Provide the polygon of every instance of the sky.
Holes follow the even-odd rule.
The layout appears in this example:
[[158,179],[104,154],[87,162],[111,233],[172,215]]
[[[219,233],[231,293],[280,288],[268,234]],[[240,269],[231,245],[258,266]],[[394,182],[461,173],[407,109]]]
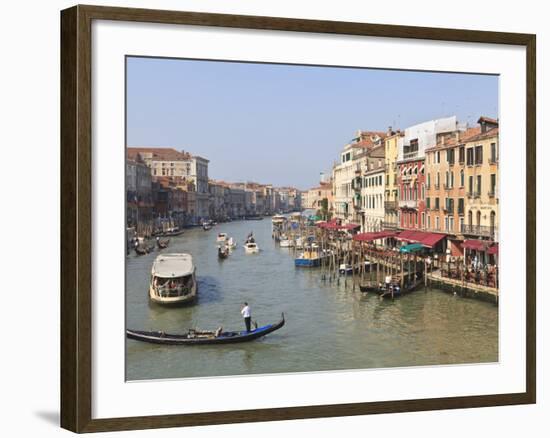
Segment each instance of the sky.
[[456,115],[460,121],[474,126],[480,115],[498,118],[498,77],[489,75],[381,70],[361,68],[326,67],[129,57],[127,61],[127,146],[171,147],[209,158],[209,178],[228,181],[251,181],[305,189],[318,185],[321,172],[329,172],[340,151],[356,134],[357,130],[387,131],[389,125],[398,130],[432,119]]

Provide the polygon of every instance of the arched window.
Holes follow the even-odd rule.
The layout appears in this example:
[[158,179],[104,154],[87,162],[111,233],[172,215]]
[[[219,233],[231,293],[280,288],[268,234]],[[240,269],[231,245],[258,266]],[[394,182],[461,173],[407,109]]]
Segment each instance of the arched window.
[[476,215],[476,225],[479,227],[481,224],[481,211],[478,211]]
[[471,226],[473,225],[473,217],[471,209],[468,213],[468,225]]

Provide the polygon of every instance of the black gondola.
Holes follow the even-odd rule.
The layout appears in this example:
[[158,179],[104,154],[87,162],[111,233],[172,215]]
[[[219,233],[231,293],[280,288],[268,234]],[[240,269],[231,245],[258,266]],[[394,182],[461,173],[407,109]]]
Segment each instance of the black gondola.
[[223,259],[227,258],[229,254],[229,250],[228,247],[218,247],[218,257],[219,259]]
[[157,240],[156,240],[158,248],[160,249],[164,249],[168,247],[170,240],[171,239],[164,239],[164,240],[157,237]]
[[281,320],[275,324],[270,324],[260,327],[254,329],[249,332],[243,331],[218,331],[206,331],[190,330],[184,334],[170,334],[159,331],[148,331],[126,330],[127,338],[145,342],[168,345],[190,345],[213,344],[220,344],[246,342],[254,340],[264,336],[277,330],[284,326],[285,322],[284,314],[282,314]]

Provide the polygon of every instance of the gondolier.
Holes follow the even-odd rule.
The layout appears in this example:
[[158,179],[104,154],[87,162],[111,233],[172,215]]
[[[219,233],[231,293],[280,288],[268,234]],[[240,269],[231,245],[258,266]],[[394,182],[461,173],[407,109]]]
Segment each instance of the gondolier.
[[247,333],[248,332],[250,332],[251,326],[251,313],[250,308],[247,302],[245,302],[241,310],[241,313],[244,319]]

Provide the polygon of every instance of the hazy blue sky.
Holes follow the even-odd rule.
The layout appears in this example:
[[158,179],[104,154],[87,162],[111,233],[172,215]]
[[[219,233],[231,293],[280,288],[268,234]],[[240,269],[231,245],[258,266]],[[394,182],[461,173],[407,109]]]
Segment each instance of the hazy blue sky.
[[211,178],[232,181],[254,181],[279,185],[292,185],[303,189],[316,185],[321,171],[329,171],[340,150],[355,134],[358,129],[384,131],[390,126],[402,129],[414,124],[436,118],[453,115],[473,125],[480,115],[498,117],[498,78],[494,76],[359,69],[139,58],[127,58],[127,137],[129,146],[172,147],[210,158],[209,174]]

